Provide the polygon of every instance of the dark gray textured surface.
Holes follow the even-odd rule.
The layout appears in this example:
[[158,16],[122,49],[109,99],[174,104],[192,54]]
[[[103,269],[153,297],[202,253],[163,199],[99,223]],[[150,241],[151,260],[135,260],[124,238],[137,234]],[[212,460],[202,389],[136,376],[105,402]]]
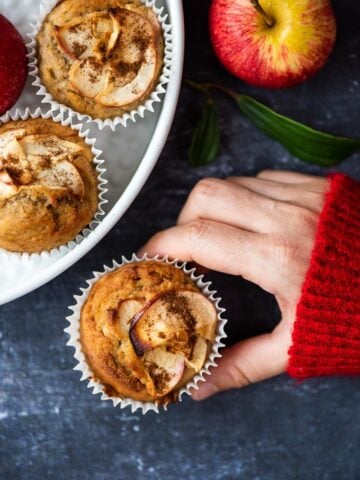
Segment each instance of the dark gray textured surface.
[[[95,250],[59,278],[37,291],[0,309],[0,480],[75,479],[114,480],[186,478],[192,480],[264,479],[268,480],[311,479],[352,480],[360,478],[360,380],[351,378],[311,380],[299,386],[285,376],[241,391],[225,393],[201,404],[188,400],[179,406],[173,406],[167,414],[142,416],[117,409],[91,395],[79,381],[79,374],[71,371],[73,364],[72,351],[65,347],[66,306],[72,303],[72,296],[94,269],[136,249],[154,232],[173,223],[188,191],[199,178],[205,175],[224,176],[236,174],[252,174],[263,168],[276,167],[315,172],[319,171],[292,158],[279,147],[256,131],[227,100],[222,100],[221,121],[224,133],[221,159],[211,167],[193,171],[187,165],[186,155],[191,133],[201,103],[197,94],[184,88],[171,135],[157,168],[142,193],[120,223]],[[317,77],[303,85],[289,91],[269,92],[246,87],[219,67],[209,47],[207,35],[207,19],[208,0],[185,0],[187,32],[186,76],[199,80],[215,80],[255,95],[287,114],[334,132],[360,136],[360,3],[354,0],[334,0],[339,26],[339,39],[330,63]],[[239,279],[212,274],[213,278],[224,299],[230,322],[228,330],[231,341],[269,329],[276,323],[277,309],[273,299],[255,287]],[[340,167],[360,179],[360,155],[355,155]]]

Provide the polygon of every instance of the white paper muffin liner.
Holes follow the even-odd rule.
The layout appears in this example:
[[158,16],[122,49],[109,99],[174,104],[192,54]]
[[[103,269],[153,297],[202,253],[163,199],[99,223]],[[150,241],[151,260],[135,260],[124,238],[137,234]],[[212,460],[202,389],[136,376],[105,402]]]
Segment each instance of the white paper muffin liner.
[[29,66],[29,75],[34,78],[32,85],[38,87],[36,94],[43,97],[42,103],[50,104],[51,111],[59,110],[65,114],[66,112],[71,116],[76,116],[82,121],[91,121],[95,122],[101,131],[104,127],[110,127],[114,132],[117,125],[127,126],[129,120],[136,122],[138,117],[143,118],[146,111],[154,113],[154,104],[162,101],[160,96],[166,92],[166,86],[169,82],[172,74],[173,42],[172,27],[168,20],[168,15],[164,13],[164,8],[159,8],[155,5],[157,0],[140,0],[146,6],[154,11],[162,28],[164,41],[164,66],[156,88],[145,102],[136,109],[122,115],[109,119],[97,119],[85,114],[80,113],[65,105],[57,102],[42,83],[40,78],[37,57],[37,46],[36,37],[45,18],[57,4],[58,0],[42,0],[40,4],[40,13],[32,18],[30,25],[32,29],[28,35],[30,39],[26,46],[28,50]]
[[69,117],[65,119],[61,112],[56,115],[50,110],[44,114],[39,107],[32,112],[28,107],[23,111],[17,109],[12,113],[8,112],[0,117],[0,125],[6,123],[13,121],[42,118],[43,119],[49,119],[64,126],[68,126],[72,129],[78,132],[79,137],[83,139],[87,145],[91,147],[93,159],[98,176],[98,206],[97,211],[91,223],[84,229],[72,240],[65,244],[47,251],[36,253],[23,253],[11,252],[4,249],[0,248],[0,255],[6,259],[16,259],[24,261],[37,261],[40,259],[48,259],[51,257],[56,257],[64,254],[82,242],[96,227],[100,223],[102,218],[105,214],[103,207],[108,201],[104,197],[107,191],[105,185],[109,182],[104,178],[106,171],[103,158],[101,160],[102,151],[95,147],[96,139],[89,137],[89,129],[85,129],[83,124],[76,122],[76,118]]
[[113,397],[105,393],[104,387],[101,382],[93,378],[93,374],[81,349],[80,336],[80,320],[82,308],[87,299],[92,287],[100,278],[124,265],[135,262],[140,262],[146,260],[153,260],[166,263],[180,269],[187,274],[202,292],[214,305],[217,312],[218,320],[215,340],[207,360],[200,372],[188,383],[179,390],[178,401],[182,400],[183,394],[191,395],[190,389],[198,389],[198,383],[206,380],[203,376],[211,374],[210,368],[217,366],[216,360],[222,356],[219,351],[222,347],[226,346],[222,342],[227,336],[224,329],[227,322],[222,316],[226,310],[220,307],[221,298],[216,296],[217,292],[211,289],[211,282],[204,282],[204,275],[196,275],[196,268],[189,268],[186,263],[176,260],[169,260],[167,256],[163,257],[158,256],[152,257],[145,255],[140,258],[134,253],[129,260],[123,256],[120,264],[113,260],[113,265],[110,267],[103,265],[103,272],[93,272],[93,277],[87,281],[88,287],[80,289],[82,294],[74,296],[76,303],[69,308],[73,313],[66,318],[70,325],[63,330],[71,337],[66,345],[75,348],[74,357],[77,363],[74,369],[81,372],[81,376],[80,381],[88,381],[87,387],[92,389],[92,395],[101,394],[101,401],[111,400],[114,407],[118,406],[122,409],[129,406],[133,413],[140,409],[144,415],[150,411],[159,412],[161,407],[167,410],[167,406],[158,404],[151,402],[142,402],[133,400],[129,398]]

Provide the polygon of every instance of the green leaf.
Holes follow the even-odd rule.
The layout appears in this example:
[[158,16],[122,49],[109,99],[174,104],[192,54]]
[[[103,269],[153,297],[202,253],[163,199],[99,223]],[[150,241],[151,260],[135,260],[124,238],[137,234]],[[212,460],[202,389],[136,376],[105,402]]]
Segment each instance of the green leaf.
[[189,153],[190,163],[193,167],[197,167],[210,164],[215,160],[218,154],[220,146],[220,134],[218,114],[218,109],[212,98],[208,98],[202,112],[198,123],[195,129]]
[[241,110],[255,125],[267,135],[282,144],[293,155],[306,162],[319,165],[325,167],[329,167],[338,164],[357,150],[360,149],[360,140],[351,138],[341,137],[335,136],[318,131],[277,113],[259,102],[248,96],[242,95],[236,95],[236,99]]

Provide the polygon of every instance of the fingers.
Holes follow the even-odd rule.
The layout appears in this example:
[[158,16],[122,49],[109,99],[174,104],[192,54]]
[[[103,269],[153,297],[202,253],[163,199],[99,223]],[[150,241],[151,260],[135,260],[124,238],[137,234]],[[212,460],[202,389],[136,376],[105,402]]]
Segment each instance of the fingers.
[[311,175],[288,171],[262,170],[256,177],[277,182],[280,182],[292,184],[306,183],[314,181],[319,179],[319,177]]
[[285,372],[288,361],[288,357],[289,341],[288,337],[278,335],[274,332],[273,334],[266,334],[243,341],[225,350],[223,356],[218,363],[218,367],[214,368],[205,383],[199,384],[199,389],[193,391],[192,396],[195,400],[202,400],[219,392],[234,388],[238,388],[267,379]]
[[229,177],[228,181],[240,186],[244,187],[259,195],[275,200],[292,204],[307,208],[310,210],[317,212],[322,209],[323,199],[327,186],[327,180],[319,178],[310,190],[308,184],[294,184],[277,182],[261,178],[245,177]]
[[245,278],[261,285],[261,280],[269,269],[267,254],[264,250],[264,240],[262,236],[230,226],[207,220],[198,220],[192,223],[171,228],[156,235],[142,248],[140,254],[147,253],[152,256],[157,254],[168,255],[173,258],[179,258],[185,261],[194,261],[207,268],[225,273],[236,275],[241,275]]
[[252,232],[267,233],[274,229],[273,214],[273,206],[269,199],[256,192],[250,190],[241,184],[213,178],[205,178],[197,184],[191,193],[178,219],[178,224],[183,225],[194,221],[200,218],[204,218],[241,228]]

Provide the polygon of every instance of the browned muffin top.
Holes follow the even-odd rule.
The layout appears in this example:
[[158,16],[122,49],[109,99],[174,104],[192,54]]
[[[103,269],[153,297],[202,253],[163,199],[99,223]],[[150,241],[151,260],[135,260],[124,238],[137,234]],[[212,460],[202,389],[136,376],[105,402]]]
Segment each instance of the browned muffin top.
[[83,351],[95,378],[103,384],[106,392],[111,395],[165,404],[176,399],[179,389],[192,379],[201,369],[206,361],[211,344],[214,342],[217,317],[215,306],[198,289],[182,270],[162,262],[152,261],[145,261],[126,265],[100,279],[92,288],[81,314],[80,337]]
[[47,16],[38,36],[39,63],[41,76],[46,86],[55,98],[84,113],[103,118],[112,117],[134,108],[150,94],[159,76],[163,61],[163,42],[160,25],[153,11],[138,0],[102,0],[83,2],[76,0],[64,0]]
[[47,250],[72,240],[94,217],[97,207],[97,177],[90,147],[71,128],[52,121],[40,118],[10,122],[0,125],[0,247],[17,252],[36,252]]

